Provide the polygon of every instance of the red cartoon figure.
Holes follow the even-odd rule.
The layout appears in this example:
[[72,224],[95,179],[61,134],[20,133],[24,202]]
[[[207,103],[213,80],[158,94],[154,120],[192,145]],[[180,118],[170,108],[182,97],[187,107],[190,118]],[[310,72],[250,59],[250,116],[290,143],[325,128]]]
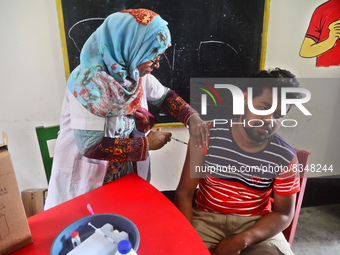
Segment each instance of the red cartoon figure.
[[316,57],[316,66],[319,67],[340,66],[340,0],[330,0],[319,6],[315,10],[313,14],[306,34],[300,52],[300,56],[305,58],[309,58]]

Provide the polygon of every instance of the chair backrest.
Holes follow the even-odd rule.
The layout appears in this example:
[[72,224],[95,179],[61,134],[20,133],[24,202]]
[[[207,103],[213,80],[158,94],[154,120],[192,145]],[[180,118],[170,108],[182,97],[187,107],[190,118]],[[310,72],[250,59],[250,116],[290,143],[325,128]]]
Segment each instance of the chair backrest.
[[296,202],[294,216],[292,221],[290,225],[283,232],[283,233],[290,245],[291,247],[292,245],[297,225],[301,207],[307,181],[308,170],[310,166],[311,160],[311,153],[303,150],[299,150],[295,149],[298,159],[300,165],[301,163],[303,167],[303,171],[300,172],[300,191],[297,193],[296,198]]
[[47,180],[48,183],[51,175],[51,173],[53,159],[50,155],[47,142],[48,140],[52,140],[57,138],[60,127],[59,125],[55,125],[57,126],[44,127],[42,126],[36,127],[36,132],[40,149],[44,167]]

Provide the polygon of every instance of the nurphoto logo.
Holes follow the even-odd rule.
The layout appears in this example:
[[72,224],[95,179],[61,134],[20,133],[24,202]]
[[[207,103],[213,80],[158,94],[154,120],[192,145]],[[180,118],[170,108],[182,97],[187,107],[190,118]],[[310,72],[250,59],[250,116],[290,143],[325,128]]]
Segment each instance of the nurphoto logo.
[[[212,120],[214,124],[225,124],[229,121],[231,125],[239,124],[246,125],[245,120],[242,122],[237,122],[232,118],[238,115],[244,115],[245,111],[245,103],[252,114],[260,116],[256,119],[249,120],[247,124],[252,127],[260,127],[264,125],[264,121],[274,121],[274,119],[265,119],[259,117],[274,114],[279,105],[281,109],[281,116],[285,116],[291,107],[294,106],[300,110],[306,116],[312,116],[311,112],[303,105],[310,101],[311,97],[311,93],[308,89],[299,87],[282,87],[275,86],[276,79],[251,79],[247,78],[243,79],[221,78],[210,78],[208,82],[203,78],[191,81],[190,96],[192,105],[199,105],[201,115],[206,117],[207,120]],[[253,104],[254,87],[260,82],[271,82],[272,102],[271,106],[266,109],[256,109]],[[298,124],[297,120],[291,119],[282,119],[280,124],[284,127],[294,127]],[[300,93],[302,98],[293,97],[289,95]],[[246,100],[244,93],[247,94]]]

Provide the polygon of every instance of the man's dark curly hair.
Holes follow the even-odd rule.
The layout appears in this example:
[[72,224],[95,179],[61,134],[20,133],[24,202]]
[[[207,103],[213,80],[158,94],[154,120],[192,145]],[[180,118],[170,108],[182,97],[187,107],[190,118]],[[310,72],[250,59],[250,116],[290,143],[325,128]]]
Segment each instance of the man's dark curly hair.
[[[253,97],[261,96],[264,88],[272,89],[274,87],[278,87],[278,95],[281,96],[281,87],[290,87],[299,88],[300,84],[297,80],[294,74],[293,75],[290,71],[278,68],[274,68],[276,69],[271,69],[258,71],[250,74],[249,78],[273,78],[271,79],[261,79],[257,81],[252,79],[250,80],[251,86],[249,86],[253,88]],[[287,93],[287,98],[300,98],[302,97],[301,93]],[[246,91],[246,88],[243,89]]]

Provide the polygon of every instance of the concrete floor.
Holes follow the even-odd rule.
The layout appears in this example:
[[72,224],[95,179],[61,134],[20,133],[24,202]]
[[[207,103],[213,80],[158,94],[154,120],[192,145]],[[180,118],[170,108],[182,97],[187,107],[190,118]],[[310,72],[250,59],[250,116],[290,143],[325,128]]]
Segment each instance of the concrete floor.
[[301,210],[292,248],[295,255],[340,255],[340,204],[335,204],[335,205],[312,207],[306,207],[301,209]]

